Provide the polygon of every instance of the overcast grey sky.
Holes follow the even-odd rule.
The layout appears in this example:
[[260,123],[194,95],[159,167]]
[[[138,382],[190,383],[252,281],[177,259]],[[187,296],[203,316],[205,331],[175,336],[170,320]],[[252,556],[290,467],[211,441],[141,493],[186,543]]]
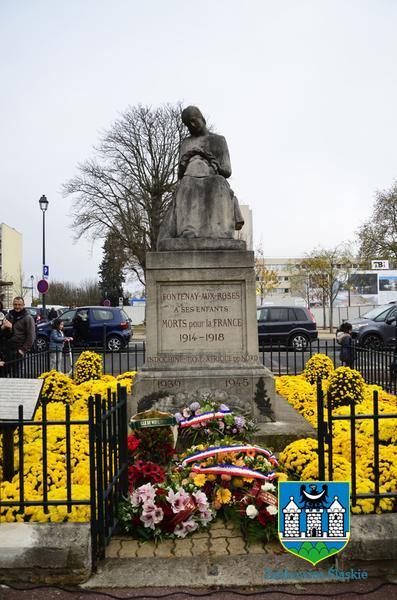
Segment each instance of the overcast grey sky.
[[317,246],[330,247],[354,238],[355,230],[370,215],[376,189],[389,188],[397,174],[396,148],[397,144],[397,1],[391,0],[203,0],[198,2],[180,0],[0,0],[1,129],[0,160],[2,221],[22,232],[24,241],[24,273],[40,275],[42,223],[38,200],[45,193],[50,203],[47,215],[47,260],[52,278],[77,282],[96,277],[101,255],[101,243],[73,242],[70,201],[61,197],[61,185],[76,173],[77,162],[90,158],[100,135],[129,104],[195,103],[228,141],[233,171],[231,184],[241,203],[250,204],[254,218],[254,238],[268,256],[299,256]]

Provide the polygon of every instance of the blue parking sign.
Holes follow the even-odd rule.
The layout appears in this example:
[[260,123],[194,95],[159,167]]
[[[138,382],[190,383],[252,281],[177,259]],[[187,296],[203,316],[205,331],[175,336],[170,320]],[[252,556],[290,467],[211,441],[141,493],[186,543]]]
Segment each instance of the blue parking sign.
[[49,266],[47,265],[43,265],[43,277],[48,277],[49,275]]

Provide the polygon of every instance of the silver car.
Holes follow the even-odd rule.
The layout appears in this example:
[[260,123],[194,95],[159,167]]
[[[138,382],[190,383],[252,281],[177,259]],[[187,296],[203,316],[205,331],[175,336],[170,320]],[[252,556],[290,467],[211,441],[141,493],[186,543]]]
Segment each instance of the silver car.
[[366,313],[359,318],[351,320],[352,328],[352,336],[358,345],[369,348],[378,349],[385,347],[394,347],[396,342],[396,333],[397,305],[393,303],[385,305],[377,306]]

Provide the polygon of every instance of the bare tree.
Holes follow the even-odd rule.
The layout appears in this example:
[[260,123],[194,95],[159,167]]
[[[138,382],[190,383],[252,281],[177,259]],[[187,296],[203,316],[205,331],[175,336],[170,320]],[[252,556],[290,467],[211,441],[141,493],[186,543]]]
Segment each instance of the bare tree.
[[96,159],[86,161],[78,166],[79,174],[64,185],[64,194],[73,196],[74,223],[77,237],[84,235],[93,238],[104,238],[110,233],[117,235],[127,255],[127,267],[134,272],[140,282],[144,284],[145,258],[146,252],[155,249],[160,226],[176,185],[179,147],[184,134],[184,128],[181,119],[181,104],[165,105],[155,109],[140,105],[128,108],[103,136],[96,150]]
[[278,276],[275,271],[266,267],[264,250],[261,242],[257,247],[255,251],[255,267],[256,283],[257,295],[259,292],[261,305],[263,305],[264,297],[278,285]]
[[397,181],[393,183],[390,189],[377,192],[372,214],[369,220],[361,226],[357,234],[360,244],[360,255],[362,259],[388,259],[397,264]]
[[301,264],[302,269],[305,273],[310,283],[310,290],[307,295],[314,295],[321,300],[324,312],[324,326],[325,324],[325,307],[329,304],[329,326],[331,333],[333,329],[333,308],[335,300],[339,292],[342,288],[346,284],[352,264],[354,261],[350,245],[346,245],[328,249],[319,248],[315,249],[306,255]]
[[93,280],[88,280],[84,281],[79,284],[75,284],[70,282],[63,282],[53,280],[50,284],[48,293],[46,295],[46,303],[50,304],[68,306],[73,305],[77,306],[98,305],[101,299],[101,292],[98,283]]

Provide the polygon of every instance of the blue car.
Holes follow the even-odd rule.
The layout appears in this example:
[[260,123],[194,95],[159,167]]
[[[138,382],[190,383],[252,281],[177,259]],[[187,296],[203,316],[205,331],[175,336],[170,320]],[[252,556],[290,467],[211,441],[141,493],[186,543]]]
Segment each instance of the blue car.
[[[132,330],[130,320],[122,308],[116,307],[94,306],[89,306],[66,310],[60,317],[64,324],[64,331],[65,337],[73,337],[72,345],[76,347],[80,346],[105,346],[107,350],[115,352],[120,350],[128,344],[132,335]],[[53,321],[45,323],[37,324],[37,333],[36,346],[38,351],[47,350]]]

